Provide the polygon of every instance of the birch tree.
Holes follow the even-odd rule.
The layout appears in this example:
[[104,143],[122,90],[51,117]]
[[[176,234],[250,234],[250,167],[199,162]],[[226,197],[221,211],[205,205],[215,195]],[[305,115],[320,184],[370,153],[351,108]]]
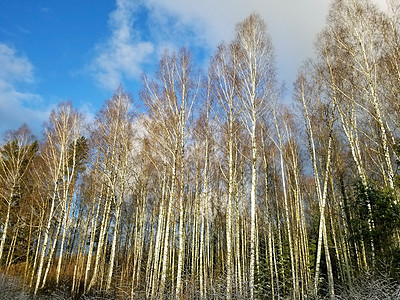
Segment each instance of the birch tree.
[[[45,129],[46,133],[46,139],[43,151],[41,155],[46,167],[45,173],[48,174],[49,183],[45,182],[45,189],[42,198],[49,199],[50,204],[46,213],[46,219],[42,232],[43,238],[42,238],[39,262],[36,277],[36,282],[34,292],[36,294],[40,284],[45,285],[50,266],[61,227],[66,214],[66,210],[69,192],[73,182],[73,178],[68,167],[70,160],[72,159],[71,154],[76,156],[76,152],[69,152],[69,146],[77,141],[81,134],[83,120],[81,115],[73,108],[71,103],[61,103],[56,111],[52,111],[49,121]],[[53,244],[50,248],[48,263],[43,278],[42,277],[44,263],[49,241],[50,229],[54,218],[58,216],[58,225],[56,229],[56,233],[53,237]],[[36,174],[39,178],[43,178],[43,174]]]
[[183,48],[178,55],[165,53],[160,63],[159,70],[157,74],[157,80],[151,82],[145,75],[143,82],[144,86],[142,97],[149,109],[153,124],[159,138],[157,145],[159,147],[165,161],[170,169],[170,174],[171,178],[169,190],[169,199],[166,212],[165,223],[164,242],[161,259],[162,264],[161,275],[158,291],[161,295],[164,293],[168,266],[168,259],[171,219],[174,218],[173,213],[173,208],[178,207],[179,217],[178,215],[179,223],[178,241],[179,239],[175,297],[181,300],[183,289],[183,274],[185,251],[184,195],[184,184],[183,179],[185,167],[184,162],[184,153],[187,134],[186,130],[188,122],[192,112],[193,104],[197,96],[199,82],[194,75],[190,52]]
[[25,124],[15,131],[8,132],[6,137],[8,141],[6,145],[4,145],[0,151],[0,192],[1,200],[5,205],[5,209],[6,213],[4,221],[0,245],[0,263],[3,256],[3,252],[10,223],[11,209],[16,206],[16,202],[19,202],[21,198],[24,184],[24,179],[31,165],[31,163],[38,149],[38,144],[34,139],[34,137],[27,125]]
[[[239,107],[237,103],[238,85],[238,57],[237,44],[233,43],[227,46],[223,45],[219,46],[218,50],[210,65],[211,91],[217,102],[216,115],[217,118],[226,138],[227,149],[222,149],[228,153],[228,175],[227,179],[228,187],[228,200],[226,206],[226,245],[227,249],[226,258],[226,268],[227,272],[226,287],[226,296],[229,300],[232,295],[232,288],[234,271],[233,260],[233,242],[232,233],[233,211],[234,183],[235,165],[234,157],[236,156],[234,152],[234,128],[238,118],[239,111]],[[239,233],[233,233],[234,236]]]
[[[131,106],[131,100],[127,94],[120,88],[106,103],[104,107],[97,116],[92,133],[92,140],[96,155],[94,169],[101,174],[101,182],[99,200],[104,200],[104,204],[102,220],[93,273],[88,289],[90,289],[97,281],[100,260],[104,249],[105,238],[108,232],[112,231],[110,257],[106,279],[106,287],[107,291],[111,286],[113,275],[117,244],[119,236],[121,211],[122,205],[127,196],[127,184],[129,180],[128,165],[133,143],[133,135],[132,124],[133,118]],[[113,228],[110,227],[112,223]]]
[[[334,288],[333,275],[329,249],[325,218],[326,214],[325,209],[327,200],[328,186],[330,179],[330,172],[332,157],[333,124],[334,120],[334,108],[328,104],[322,103],[320,96],[320,87],[316,84],[310,86],[304,75],[300,75],[297,82],[297,96],[302,106],[304,121],[308,139],[309,149],[312,165],[320,212],[320,217],[318,235],[317,253],[315,270],[314,287],[314,293],[317,294],[318,289],[322,243],[324,246],[324,250],[328,272],[329,290],[330,297],[334,299]],[[325,128],[324,136],[328,135],[328,143],[326,146],[326,155],[324,155],[325,163],[325,167],[322,166],[323,163],[321,158],[317,156],[315,131],[323,130]],[[312,120],[322,119],[325,124],[321,123],[313,124]],[[311,110],[316,110],[320,116],[315,116]]]
[[241,117],[251,139],[251,175],[250,210],[250,258],[249,275],[250,299],[254,299],[254,283],[256,246],[256,215],[257,193],[257,133],[259,121],[267,109],[276,94],[276,86],[274,56],[274,52],[271,40],[268,34],[266,25],[259,15],[252,14],[241,23],[237,24],[235,42],[237,46],[238,65],[237,69],[240,85],[240,90],[238,94],[243,110]]

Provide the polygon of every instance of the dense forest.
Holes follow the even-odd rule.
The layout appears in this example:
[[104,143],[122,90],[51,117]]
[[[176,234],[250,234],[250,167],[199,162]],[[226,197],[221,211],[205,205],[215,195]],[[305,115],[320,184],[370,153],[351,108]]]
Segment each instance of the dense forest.
[[[124,299],[306,299],[329,298],[352,299],[349,293],[358,291],[360,299],[368,299],[368,293],[380,293],[377,299],[393,299],[400,294],[400,160],[400,3],[392,0],[388,12],[380,11],[367,0],[333,0],[324,30],[316,37],[314,57],[306,61],[298,73],[291,101],[283,100],[282,84],[277,81],[274,48],[264,20],[254,13],[236,26],[234,39],[217,47],[206,72],[202,72],[194,65],[188,48],[177,52],[165,51],[155,74],[143,74],[141,91],[135,98],[120,87],[90,122],[68,102],[60,103],[43,126],[43,137],[35,138],[26,124],[6,134],[0,150],[0,266],[1,278],[17,278],[27,292],[38,297],[61,286],[72,298],[97,297]],[[378,282],[375,288],[359,287],[363,277],[369,283]]]

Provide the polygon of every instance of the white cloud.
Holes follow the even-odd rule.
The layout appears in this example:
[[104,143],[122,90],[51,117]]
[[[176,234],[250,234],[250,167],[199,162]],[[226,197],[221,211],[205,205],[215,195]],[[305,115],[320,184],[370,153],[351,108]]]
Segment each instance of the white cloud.
[[285,80],[289,86],[294,79],[302,61],[313,54],[313,43],[316,35],[324,25],[330,1],[326,0],[304,0],[300,1],[288,0],[246,0],[204,0],[200,1],[188,0],[148,0],[146,5],[152,10],[154,16],[167,15],[175,19],[174,24],[178,27],[192,28],[193,36],[188,38],[195,43],[203,43],[206,48],[211,50],[210,55],[221,41],[228,42],[232,40],[235,30],[235,25],[243,20],[250,14],[255,12],[262,16],[266,22],[276,50],[278,72],[280,79]]
[[124,77],[128,79],[137,79],[141,72],[141,66],[143,62],[154,50],[153,44],[145,41],[141,41],[139,33],[135,28],[135,13],[139,6],[138,2],[127,0],[117,0],[117,8],[109,15],[109,23],[112,33],[110,38],[104,43],[97,45],[96,50],[97,55],[90,65],[90,69],[96,80],[101,86],[107,89],[115,89],[121,83]]
[[33,78],[33,66],[26,57],[20,56],[18,57],[15,50],[4,44],[0,44],[0,66],[1,64],[0,73],[0,83],[4,89],[4,84],[11,84],[16,81],[31,82]]
[[[168,18],[174,18],[173,29],[169,28],[163,31],[169,30],[169,39],[180,42],[182,38],[189,39],[191,43],[203,43],[203,47],[211,50],[210,55],[221,41],[230,42],[234,36],[235,25],[242,21],[250,14],[255,12],[262,16],[266,22],[275,48],[277,59],[278,76],[290,87],[296,76],[299,68],[304,60],[314,55],[314,42],[317,35],[324,27],[331,0],[304,0],[300,1],[290,0],[209,0],[196,1],[192,0],[147,0],[146,4],[152,12],[153,19],[158,20],[161,29]],[[194,36],[182,35],[183,28],[191,28]],[[386,0],[372,0],[381,8],[385,8]]]
[[22,92],[17,86],[21,83],[34,83],[33,66],[27,58],[17,54],[15,50],[7,45],[0,43],[0,131],[0,137],[7,130],[12,129],[16,129],[24,123],[27,123],[32,129],[35,134],[39,134],[41,123],[48,117],[48,111],[39,110],[34,108],[36,104],[42,100],[40,96],[35,94]]
[[[97,55],[91,65],[92,71],[99,84],[108,89],[114,89],[125,79],[137,80],[145,64],[152,54],[153,61],[159,59],[165,47],[175,50],[183,46],[199,47],[211,56],[217,46],[221,41],[229,42],[233,38],[236,24],[240,22],[253,12],[260,14],[266,22],[276,50],[278,73],[280,79],[285,81],[289,88],[295,79],[298,69],[306,58],[313,56],[314,42],[317,34],[324,26],[331,0],[304,0],[300,1],[288,0],[204,0],[200,1],[190,0],[117,0],[117,8],[109,15],[109,23],[112,33],[110,38],[104,43],[97,46]],[[137,15],[142,7],[146,7],[147,12],[146,24],[141,23]],[[384,7],[386,0],[372,0],[380,6]],[[146,35],[146,42],[140,36],[144,31]]]

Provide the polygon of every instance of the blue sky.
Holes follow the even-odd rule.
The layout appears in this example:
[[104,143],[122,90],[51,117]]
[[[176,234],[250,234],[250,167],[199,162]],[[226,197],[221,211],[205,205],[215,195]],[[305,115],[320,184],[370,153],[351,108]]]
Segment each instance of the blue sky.
[[[111,97],[115,89],[121,84],[139,102],[137,93],[140,85],[140,76],[143,71],[152,73],[166,47],[175,51],[184,46],[191,48],[197,66],[206,69],[210,57],[219,43],[223,41],[229,42],[233,37],[235,25],[253,12],[259,13],[266,21],[276,50],[278,77],[289,89],[303,60],[313,55],[313,40],[324,24],[329,4],[328,0],[148,0],[118,0],[114,1],[74,0],[0,0],[0,137],[6,129],[16,129],[25,121],[38,136],[43,122],[47,120],[48,114],[59,102],[69,100],[91,120],[105,100]],[[381,3],[385,0],[374,0]]]

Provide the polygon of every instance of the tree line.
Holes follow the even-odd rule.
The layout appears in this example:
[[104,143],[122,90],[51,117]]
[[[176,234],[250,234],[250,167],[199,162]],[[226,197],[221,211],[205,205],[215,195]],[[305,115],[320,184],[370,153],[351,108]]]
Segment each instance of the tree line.
[[35,296],[46,288],[66,282],[72,294],[78,296],[101,291],[121,298],[276,299],[283,297],[302,299],[327,295],[333,300],[338,286],[350,287],[365,272],[384,272],[398,281],[400,268],[400,178],[398,169],[400,165],[400,4],[391,1],[387,12],[380,11],[367,0],[333,0],[325,26],[316,39],[315,56],[304,63],[294,84],[293,101],[289,104],[283,103],[281,86],[276,77],[275,52],[266,24],[259,15],[253,14],[237,25],[233,41],[219,45],[211,59],[207,72],[200,72],[193,63],[190,51],[165,52],[155,73],[143,75],[139,100],[147,106],[144,111],[135,111],[133,98],[120,87],[106,103],[89,125],[69,101],[60,103],[43,126],[43,136],[37,141],[26,124],[6,134],[6,141],[0,150],[0,272],[20,276]]

